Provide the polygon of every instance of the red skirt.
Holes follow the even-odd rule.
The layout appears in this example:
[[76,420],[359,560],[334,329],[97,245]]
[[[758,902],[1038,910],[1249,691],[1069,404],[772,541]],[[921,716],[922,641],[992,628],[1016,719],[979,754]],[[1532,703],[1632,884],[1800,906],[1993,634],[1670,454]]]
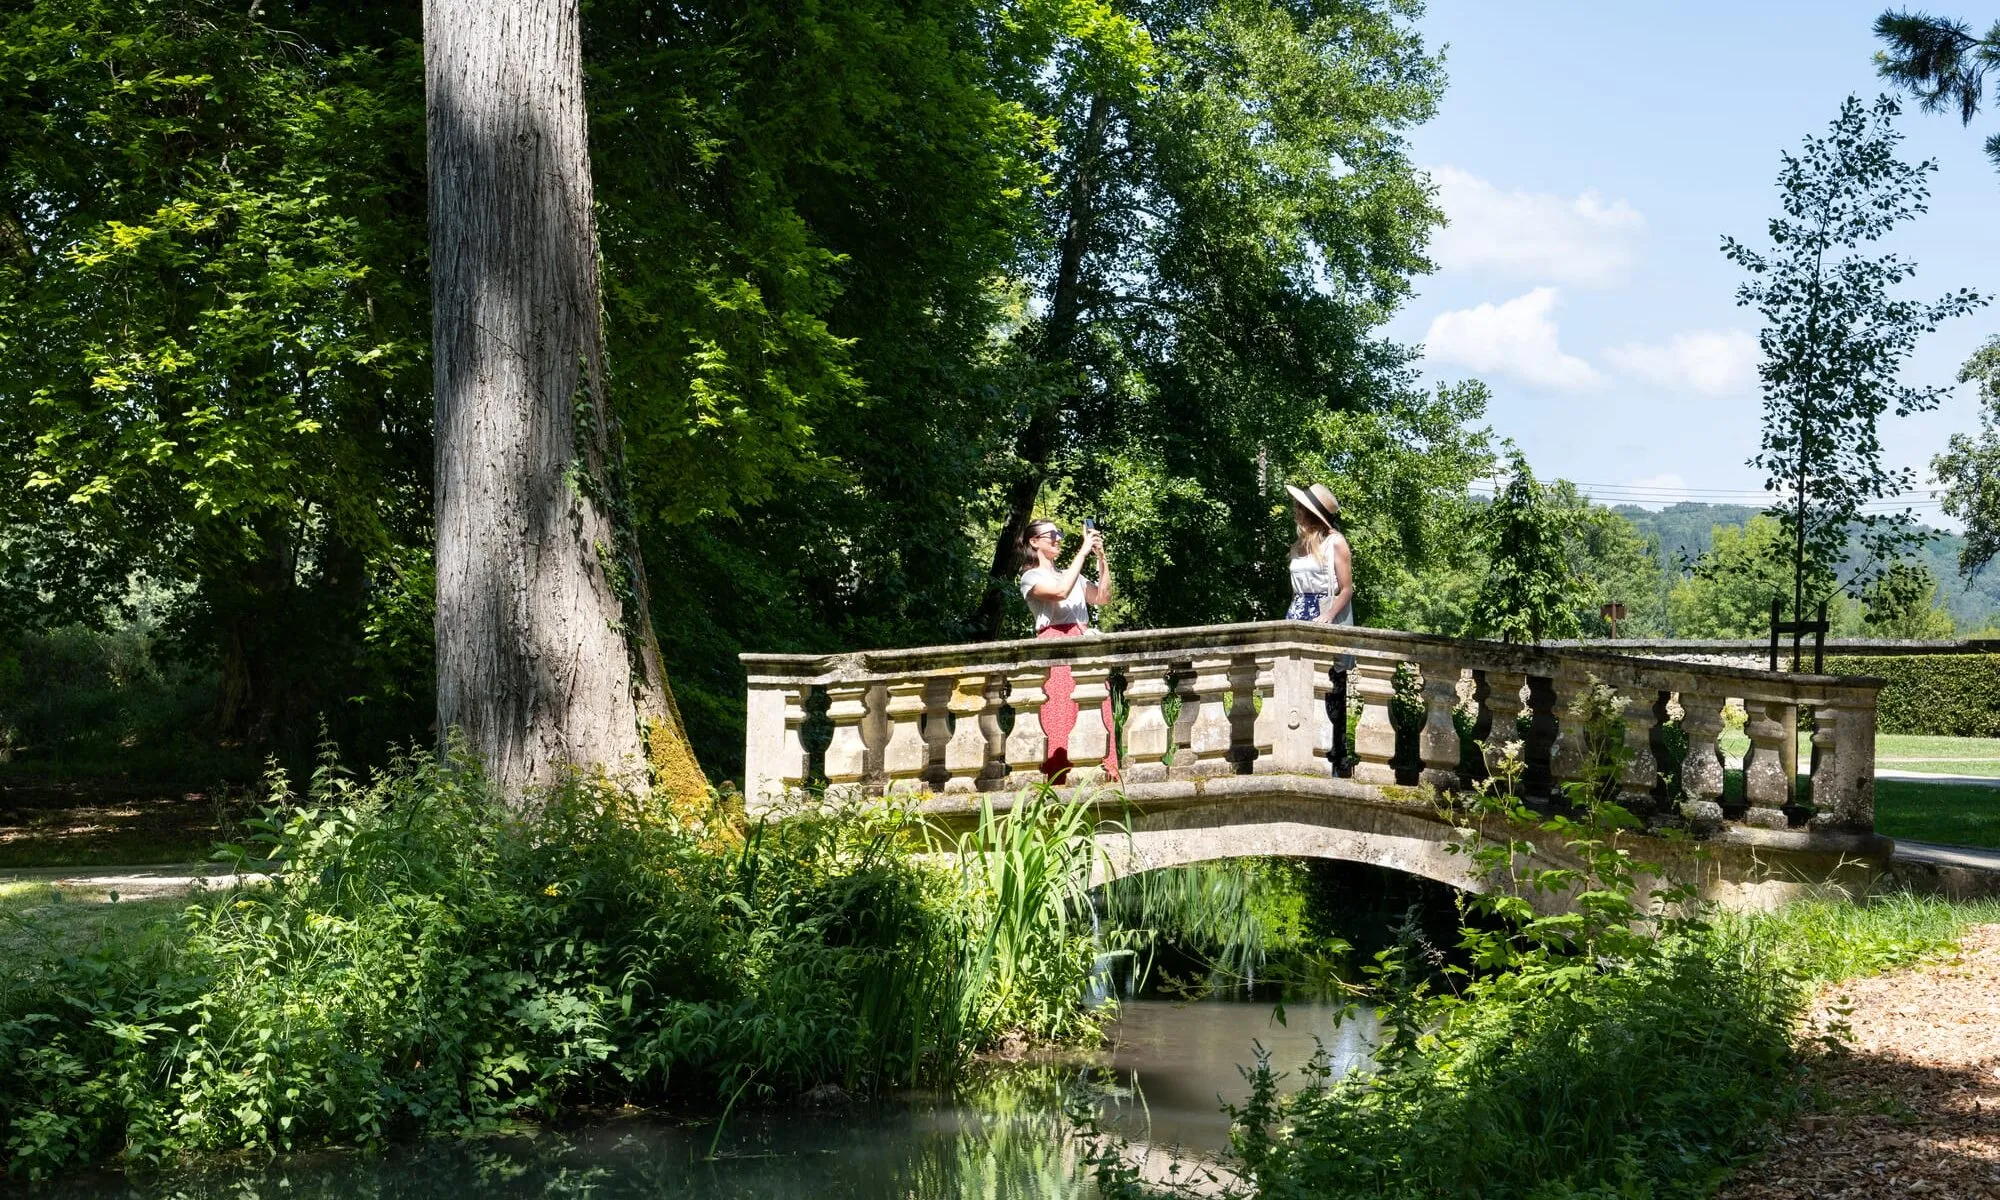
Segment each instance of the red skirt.
[[[1052,783],[1064,783],[1072,766],[1067,751],[1069,738],[1079,718],[1079,708],[1073,698],[1075,687],[1072,669],[1066,663],[1051,666],[1044,684],[1045,699],[1040,718],[1047,745],[1047,756],[1042,765],[1043,772]],[[1107,780],[1115,781],[1119,778],[1116,739],[1116,729],[1111,701],[1108,694],[1101,703],[1101,715],[1106,735],[1106,751],[1103,766]],[[1085,626],[1075,623],[1046,626],[1035,634],[1038,640],[1084,636]]]

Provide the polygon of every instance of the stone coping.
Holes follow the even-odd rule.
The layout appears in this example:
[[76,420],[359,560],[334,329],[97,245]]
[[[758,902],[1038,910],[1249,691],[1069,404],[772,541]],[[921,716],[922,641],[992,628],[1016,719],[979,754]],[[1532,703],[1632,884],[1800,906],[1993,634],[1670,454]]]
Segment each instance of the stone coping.
[[[1640,655],[1690,653],[1705,654],[1753,654],[1761,658],[1769,653],[1769,636],[1752,639],[1671,639],[1659,638],[1569,639],[1546,641],[1544,647],[1565,650],[1595,648],[1624,655]],[[2000,639],[1958,639],[1934,640],[1854,638],[1828,638],[1824,643],[1824,653],[1830,656],[1877,657],[1948,654],[2000,654]],[[1789,655],[1791,642],[1788,634],[1779,643],[1781,657]],[[1811,649],[1810,641],[1802,642],[1802,649]]]
[[1638,664],[1692,680],[1737,681],[1756,693],[1805,688],[1822,691],[1875,692],[1887,682],[1876,677],[1817,675],[1647,658],[1632,652],[1594,648],[1605,643],[1532,646],[1350,626],[1336,627],[1301,621],[1270,621],[1172,629],[1121,631],[1070,639],[1027,639],[815,655],[748,653],[739,655],[753,685],[847,682],[1016,668],[1032,664],[1105,660],[1113,663],[1194,657],[1202,653],[1264,649],[1306,654],[1364,653],[1373,656],[1466,663],[1530,675],[1548,675],[1561,668],[1600,666],[1625,676]]

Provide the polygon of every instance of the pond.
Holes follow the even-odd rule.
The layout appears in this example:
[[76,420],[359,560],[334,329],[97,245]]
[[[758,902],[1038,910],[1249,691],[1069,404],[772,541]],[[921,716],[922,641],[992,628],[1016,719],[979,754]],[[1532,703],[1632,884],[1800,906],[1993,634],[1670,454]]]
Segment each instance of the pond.
[[1227,1148],[1229,1120],[1220,1105],[1248,1094],[1242,1072],[1260,1043],[1293,1081],[1322,1037],[1337,1073],[1365,1063],[1375,1029],[1370,1013],[1337,1025],[1331,1004],[1291,1003],[1279,1025],[1271,1003],[1213,1000],[1184,1004],[1142,998],[1125,1002],[1105,1048],[1095,1056],[1002,1069],[956,1097],[906,1096],[831,1115],[788,1111],[735,1113],[717,1135],[715,1122],[632,1117],[536,1136],[396,1146],[374,1156],[328,1152],[151,1178],[102,1175],[69,1179],[41,1194],[143,1200],[308,1200],[484,1196],[755,1200],[809,1196],[814,1200],[937,1200],[1025,1196],[1083,1200],[1091,1191],[1061,1109],[1063,1097],[1087,1071],[1097,1082],[1103,1123],[1149,1153],[1149,1169],[1162,1169],[1171,1158],[1203,1159]]

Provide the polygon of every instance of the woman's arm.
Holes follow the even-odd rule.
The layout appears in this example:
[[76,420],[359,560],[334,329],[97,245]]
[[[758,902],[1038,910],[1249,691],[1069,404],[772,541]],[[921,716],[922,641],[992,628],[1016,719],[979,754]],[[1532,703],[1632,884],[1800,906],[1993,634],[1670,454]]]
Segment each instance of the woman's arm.
[[1112,577],[1103,543],[1102,535],[1094,531],[1093,535],[1096,539],[1095,554],[1098,574],[1096,580],[1086,589],[1086,602],[1094,606],[1101,606],[1110,602],[1113,594]]
[[1318,619],[1322,623],[1332,624],[1351,605],[1355,592],[1351,566],[1351,549],[1345,538],[1336,534],[1331,546],[1330,555],[1332,565],[1340,582],[1340,589],[1330,598],[1325,610]]
[[1028,589],[1030,596],[1055,601],[1065,600],[1075,586],[1085,563],[1095,547],[1098,536],[1094,531],[1085,535],[1084,542],[1069,565]]

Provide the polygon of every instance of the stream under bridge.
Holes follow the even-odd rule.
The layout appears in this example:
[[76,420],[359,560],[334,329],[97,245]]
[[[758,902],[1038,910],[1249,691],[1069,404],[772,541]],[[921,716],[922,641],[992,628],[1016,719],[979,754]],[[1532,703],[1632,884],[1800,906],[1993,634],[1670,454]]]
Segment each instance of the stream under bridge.
[[[1054,774],[1066,797],[1095,806],[1105,820],[1103,873],[1118,874],[1249,855],[1356,861],[1483,891],[1462,846],[1468,834],[1439,795],[1471,789],[1490,767],[1479,746],[1518,739],[1528,803],[1551,803],[1588,768],[1585,719],[1572,705],[1596,681],[1625,699],[1619,802],[1646,823],[1635,851],[1725,906],[1762,907],[1826,882],[1861,890],[1886,868],[1894,844],[1874,832],[1874,764],[1878,678],[1818,675],[1642,657],[1578,646],[1536,647],[1290,620],[809,656],[749,654],[744,795],[751,814],[780,811],[787,795],[822,784],[831,798],[904,794],[941,825],[964,827]],[[1727,706],[1741,706],[1749,745],[1736,789],[1719,746]],[[1546,866],[1574,863],[1559,836],[1515,829]],[[1811,726],[1810,754],[1801,763],[1797,736],[1803,713]],[[1671,776],[1659,764],[1675,760],[1669,729],[1686,748]]]

